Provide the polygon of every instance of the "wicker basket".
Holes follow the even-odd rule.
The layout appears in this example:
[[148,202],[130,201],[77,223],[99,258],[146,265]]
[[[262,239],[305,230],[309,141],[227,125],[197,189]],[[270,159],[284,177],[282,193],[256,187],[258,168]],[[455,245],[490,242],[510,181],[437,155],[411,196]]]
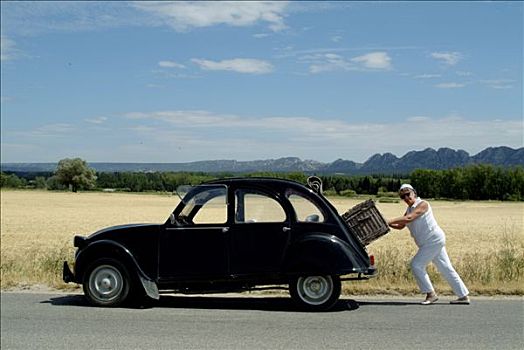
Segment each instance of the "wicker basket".
[[384,235],[390,231],[387,222],[382,215],[377,209],[373,200],[369,199],[370,200],[360,203],[352,208],[342,215],[342,217],[349,227],[355,233],[362,243],[363,245],[367,245]]

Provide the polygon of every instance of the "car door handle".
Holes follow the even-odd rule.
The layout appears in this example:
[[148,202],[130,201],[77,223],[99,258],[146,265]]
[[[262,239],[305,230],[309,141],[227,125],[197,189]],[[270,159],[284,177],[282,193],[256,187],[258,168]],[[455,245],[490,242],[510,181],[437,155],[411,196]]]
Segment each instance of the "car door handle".
[[291,228],[287,227],[283,227],[282,230],[283,232],[287,232],[291,230]]
[[223,233],[227,233],[229,231],[229,227],[223,227],[222,230]]

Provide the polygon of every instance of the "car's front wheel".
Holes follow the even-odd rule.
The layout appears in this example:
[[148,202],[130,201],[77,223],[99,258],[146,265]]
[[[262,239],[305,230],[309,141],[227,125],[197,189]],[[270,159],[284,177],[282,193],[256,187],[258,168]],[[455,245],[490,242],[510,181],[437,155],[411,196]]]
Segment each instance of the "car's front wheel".
[[318,311],[327,310],[334,306],[338,300],[341,292],[341,284],[340,277],[335,275],[314,275],[310,276],[302,276],[292,279],[289,288],[291,296],[296,303],[302,308],[313,311]]
[[110,306],[112,307],[121,305],[128,297],[130,293],[130,285],[131,279],[128,271],[124,265],[118,261],[113,259],[100,259],[91,264],[86,272],[83,283],[83,289],[85,295],[91,304],[98,306]]

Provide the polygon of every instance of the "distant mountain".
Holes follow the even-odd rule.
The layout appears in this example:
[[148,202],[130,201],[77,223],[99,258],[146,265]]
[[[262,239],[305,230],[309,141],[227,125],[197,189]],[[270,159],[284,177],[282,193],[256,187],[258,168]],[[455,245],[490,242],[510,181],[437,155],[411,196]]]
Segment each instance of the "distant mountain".
[[380,173],[385,169],[389,169],[394,172],[396,172],[398,167],[399,158],[394,155],[390,153],[382,154],[376,154],[369,158],[362,166],[359,170],[360,172],[369,173]]
[[[524,167],[524,148],[514,149],[504,146],[499,147],[490,147],[473,156],[469,155],[466,151],[443,148],[436,150],[429,148],[419,151],[410,151],[400,158],[391,153],[375,154],[363,163],[358,163],[348,160],[338,159],[331,163],[323,163],[312,160],[302,160],[296,157],[288,157],[276,159],[247,161],[225,160],[216,160],[181,163],[89,163],[89,166],[100,172],[122,172],[126,171],[139,172],[172,171],[197,171],[213,173],[227,172],[236,173],[261,172],[291,172],[295,171],[308,173],[325,174],[407,174],[416,169],[446,169],[463,166],[470,164],[489,164],[506,167],[519,165]],[[2,171],[19,172],[53,172],[56,168],[57,163],[3,163],[1,167]]]
[[499,147],[490,147],[480,152],[476,156],[471,157],[472,163],[478,163],[491,164],[505,166],[509,166],[518,164],[522,164],[522,160],[524,159],[524,148],[520,148],[516,150],[505,146]]
[[[446,169],[466,165],[472,163],[468,153],[462,150],[455,150],[448,148],[441,148],[436,151],[430,147],[422,151],[410,151],[399,159],[395,155],[388,153],[383,155],[377,154],[368,159],[363,165],[360,171],[367,174],[372,173],[408,173],[416,169],[437,169],[435,170]],[[524,163],[523,159],[520,164]]]
[[359,171],[363,164],[356,163],[352,161],[340,159],[338,159],[330,164],[325,164],[319,168],[322,172],[327,173],[354,173]]

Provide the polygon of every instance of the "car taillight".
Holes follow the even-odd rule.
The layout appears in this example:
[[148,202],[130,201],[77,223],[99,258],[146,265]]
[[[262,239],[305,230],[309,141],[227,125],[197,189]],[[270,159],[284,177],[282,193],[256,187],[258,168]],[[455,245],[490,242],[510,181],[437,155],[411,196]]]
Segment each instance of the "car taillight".
[[373,266],[375,265],[375,260],[374,255],[371,255],[369,256],[370,260],[370,265]]

